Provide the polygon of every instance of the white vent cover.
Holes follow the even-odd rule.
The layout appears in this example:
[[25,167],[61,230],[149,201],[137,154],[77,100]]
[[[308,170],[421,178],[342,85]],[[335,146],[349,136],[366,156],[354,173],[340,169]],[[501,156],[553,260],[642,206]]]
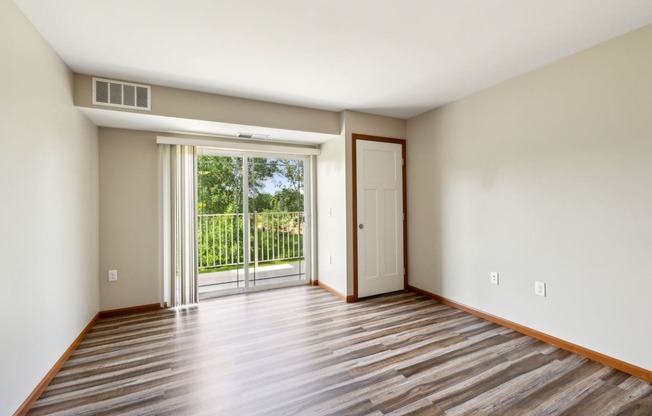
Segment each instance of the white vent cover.
[[93,78],[93,104],[106,106],[145,110],[151,110],[151,87],[147,85],[137,84],[97,78]]
[[263,140],[267,139],[271,136],[267,134],[261,134],[247,133],[239,132],[237,136],[239,138],[250,139]]

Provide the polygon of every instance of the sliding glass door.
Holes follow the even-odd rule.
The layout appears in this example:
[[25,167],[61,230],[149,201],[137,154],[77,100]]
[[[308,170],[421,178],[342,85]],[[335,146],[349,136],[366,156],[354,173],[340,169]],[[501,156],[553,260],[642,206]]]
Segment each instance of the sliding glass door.
[[224,294],[250,291],[258,289],[307,283],[310,248],[310,230],[306,223],[309,214],[306,210],[309,185],[309,159],[279,155],[229,154],[208,149],[199,149],[197,164],[197,245],[199,298],[203,299]]
[[250,221],[249,225],[250,237],[252,270],[249,277],[251,285],[255,287],[291,282],[306,281],[305,243],[305,191],[304,186],[305,164],[303,160],[268,157],[253,157],[248,159],[249,175],[249,185],[248,204]]
[[201,154],[197,155],[197,245],[199,298],[203,298],[209,292],[230,292],[244,289],[245,285],[244,233],[243,182],[243,158],[237,156]]

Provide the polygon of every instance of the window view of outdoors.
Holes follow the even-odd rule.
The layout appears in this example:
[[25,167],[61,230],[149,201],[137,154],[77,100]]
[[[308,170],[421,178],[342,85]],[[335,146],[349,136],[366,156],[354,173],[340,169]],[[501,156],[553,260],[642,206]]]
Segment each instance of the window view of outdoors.
[[243,157],[199,155],[197,160],[198,192],[197,207],[199,287],[200,294],[245,288],[244,263],[245,238],[249,238],[249,287],[305,280],[304,241],[304,161],[298,160],[271,158],[247,158],[249,229],[246,233],[243,212],[243,162]]

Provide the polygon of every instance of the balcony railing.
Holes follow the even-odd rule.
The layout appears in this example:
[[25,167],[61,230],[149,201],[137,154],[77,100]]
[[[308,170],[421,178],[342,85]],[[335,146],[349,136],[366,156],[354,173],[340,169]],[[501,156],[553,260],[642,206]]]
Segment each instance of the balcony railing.
[[[250,214],[250,260],[256,267],[259,263],[297,259],[303,258],[304,212],[267,212],[259,213],[255,212]],[[197,223],[198,229],[198,262],[199,270],[211,269],[244,264],[244,244],[243,240],[244,220],[244,214],[199,214]]]

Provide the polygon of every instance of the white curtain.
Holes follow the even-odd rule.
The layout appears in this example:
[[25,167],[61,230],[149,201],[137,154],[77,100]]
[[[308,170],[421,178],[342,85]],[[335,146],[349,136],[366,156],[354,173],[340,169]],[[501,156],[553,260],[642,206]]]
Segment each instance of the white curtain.
[[196,205],[196,148],[192,146],[166,144],[161,146],[162,207],[163,225],[162,256],[163,260],[163,297],[170,307],[174,307],[196,303],[198,298],[197,293]]

